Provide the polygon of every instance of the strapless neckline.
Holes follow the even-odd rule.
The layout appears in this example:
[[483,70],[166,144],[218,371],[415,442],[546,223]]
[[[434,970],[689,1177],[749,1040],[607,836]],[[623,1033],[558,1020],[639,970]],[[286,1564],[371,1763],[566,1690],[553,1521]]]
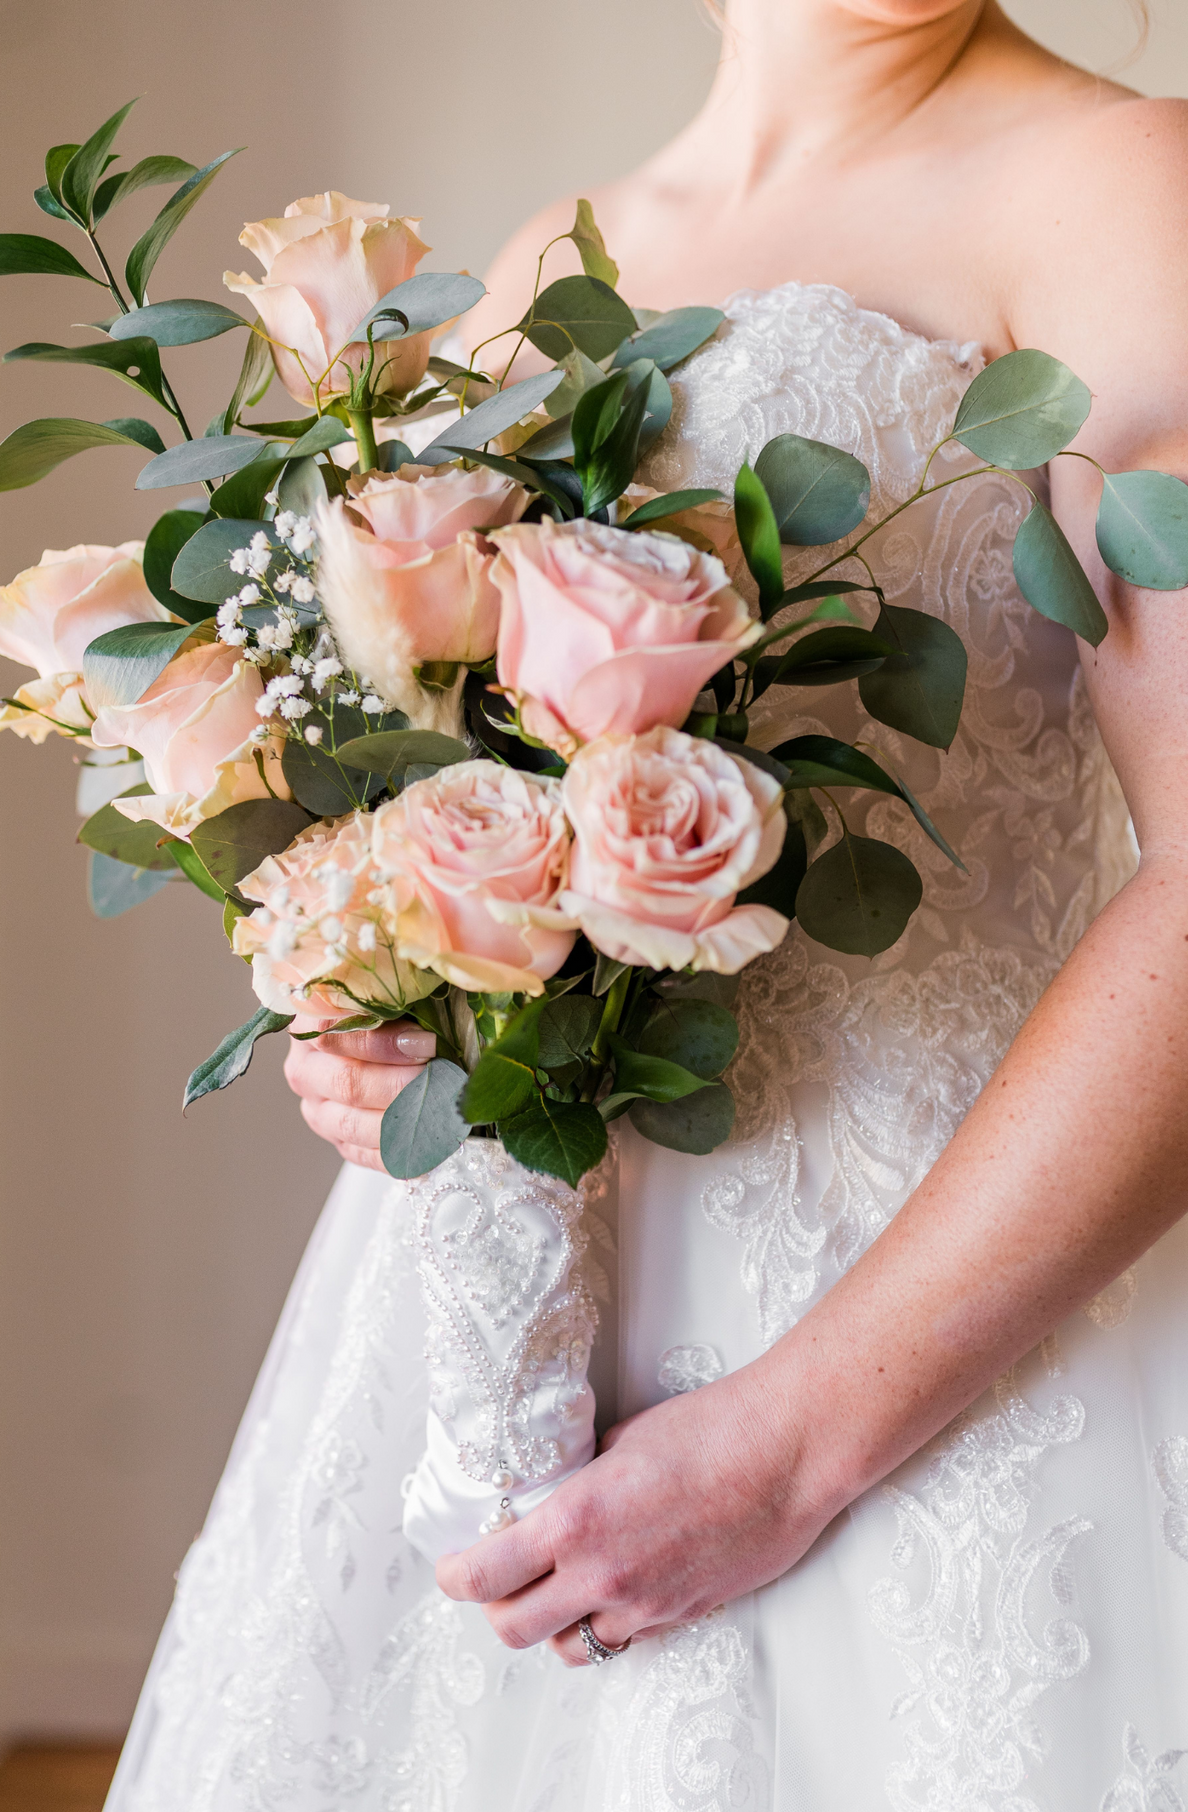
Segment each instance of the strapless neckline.
[[987,362],[984,345],[976,339],[963,340],[942,336],[931,336],[908,327],[886,312],[864,306],[851,291],[837,284],[788,279],[778,284],[762,287],[742,286],[732,291],[717,305],[733,320],[735,312],[748,305],[755,306],[769,299],[795,294],[819,298],[849,316],[858,324],[867,325],[884,334],[889,330],[905,345],[915,345],[950,357],[955,365],[968,370],[972,365],[979,368]]

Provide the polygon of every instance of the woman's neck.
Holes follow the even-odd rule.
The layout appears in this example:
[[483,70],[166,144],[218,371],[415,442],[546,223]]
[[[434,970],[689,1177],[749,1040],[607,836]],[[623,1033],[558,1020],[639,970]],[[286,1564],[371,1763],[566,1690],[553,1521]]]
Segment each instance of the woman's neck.
[[915,114],[964,60],[1008,36],[1026,42],[1000,11],[995,0],[967,0],[936,21],[907,27],[863,19],[829,0],[729,0],[720,67],[700,121],[727,152],[730,184],[744,194],[798,165],[842,159],[885,137]]

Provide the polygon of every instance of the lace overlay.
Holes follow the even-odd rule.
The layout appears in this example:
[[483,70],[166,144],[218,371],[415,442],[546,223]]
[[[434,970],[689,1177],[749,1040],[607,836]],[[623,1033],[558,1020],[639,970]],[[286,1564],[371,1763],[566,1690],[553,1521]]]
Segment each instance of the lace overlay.
[[[618,1214],[608,1192],[565,1218],[574,1267],[565,1311],[533,1323],[546,1286],[534,1208],[495,1175],[457,1177],[484,1205],[437,1228],[434,1308],[426,1330],[415,1275],[434,1205],[362,1171],[345,1175],[303,1267],[208,1523],[187,1561],[108,1812],[836,1812],[1184,1812],[1177,1742],[1188,1723],[1188,1436],[1188,1336],[1188,1239],[1175,1235],[1063,1325],[1034,1358],[835,1524],[784,1579],[597,1670],[569,1673],[549,1652],[503,1650],[475,1607],[449,1604],[401,1533],[401,1484],[422,1462],[427,1394],[464,1442],[474,1490],[510,1448],[529,1479],[548,1471],[551,1439],[522,1410],[541,1381],[563,1411],[600,1311],[596,1390],[610,1416],[701,1386],[762,1352],[860,1257],[934,1162],[1083,929],[1134,869],[1126,810],[1089,711],[1073,637],[1030,612],[1012,583],[1011,540],[1023,506],[1017,485],[990,475],[953,487],[884,530],[871,556],[893,602],[939,615],[959,632],[970,656],[966,714],[951,751],[928,751],[864,717],[855,689],[768,693],[755,717],[762,745],[808,730],[864,739],[907,779],[967,867],[950,867],[896,801],[854,794],[853,825],[907,849],[924,877],[924,903],[901,942],[871,964],[791,936],[743,978],[735,1139],[707,1160],[650,1148],[641,1187]],[[878,514],[908,497],[981,360],[976,347],[924,341],[824,285],[736,295],[719,338],[673,374],[675,413],[643,476],[660,489],[731,484],[739,462],[784,430],[845,445],[867,462]],[[494,1372],[467,1334],[480,1321],[508,1348]],[[464,1432],[452,1380],[463,1375],[481,1410]],[[832,550],[789,554],[788,578],[804,576]],[[932,470],[951,477],[968,456],[948,450]]]

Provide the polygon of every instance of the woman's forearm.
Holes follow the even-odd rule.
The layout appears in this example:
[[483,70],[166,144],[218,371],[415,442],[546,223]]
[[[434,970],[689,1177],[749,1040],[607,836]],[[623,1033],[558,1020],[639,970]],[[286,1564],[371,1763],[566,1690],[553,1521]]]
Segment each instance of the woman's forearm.
[[[1150,860],[1095,922],[1051,985],[945,1152],[887,1229],[858,1263],[755,1368],[773,1405],[782,1405],[801,1465],[813,1471],[816,1491],[839,1508],[907,1458],[1068,1314],[1086,1302],[1153,1243],[1188,1208],[1188,858],[1177,852]],[[817,1426],[807,1405],[829,1404],[828,1423]]]

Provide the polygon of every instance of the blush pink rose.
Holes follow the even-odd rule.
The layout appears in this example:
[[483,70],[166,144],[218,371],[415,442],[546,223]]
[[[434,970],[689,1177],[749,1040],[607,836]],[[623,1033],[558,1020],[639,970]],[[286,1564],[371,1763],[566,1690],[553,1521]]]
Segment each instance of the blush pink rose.
[[286,851],[268,858],[238,885],[245,897],[260,902],[258,910],[236,921],[232,949],[251,960],[255,991],[262,1004],[279,1013],[308,1012],[337,1019],[371,1006],[396,1014],[437,987],[440,979],[398,959],[391,930],[375,900],[378,877],[371,855],[371,816],[359,812],[332,823],[319,822],[304,830]]
[[236,649],[215,641],[185,648],[170,663],[138,702],[124,707],[105,706],[97,713],[91,736],[98,747],[130,747],[143,758],[151,794],[117,801],[118,809],[132,820],[150,820],[184,839],[198,823],[241,801],[270,796],[254,754],[260,750],[269,785],[278,798],[292,797],[281,768],[284,739],[275,730],[263,744],[248,740],[261,721],[255,707],[265,688],[259,669]]
[[680,726],[709,677],[760,634],[719,560],[670,535],[619,530],[582,520],[559,525],[547,519],[538,525],[515,525],[492,536],[501,551],[491,574],[502,598],[498,648],[498,680],[519,704],[525,729],[567,757],[581,744],[603,735],[641,733],[659,725]]
[[558,904],[598,949],[613,960],[658,969],[705,969],[731,975],[784,940],[790,921],[769,907],[734,904],[736,894],[767,872],[779,857],[786,828],[782,789],[776,780],[746,760],[736,760],[711,742],[660,726],[638,737],[610,737],[587,745],[577,754],[562,784],[562,798],[574,832],[569,881]]
[[543,993],[543,983],[561,967],[575,942],[574,929],[557,910],[557,898],[566,878],[570,838],[556,783],[485,760],[459,763],[413,785],[373,814],[374,865],[390,880],[392,921],[399,954],[459,987],[478,992]]
[[142,571],[143,542],[128,542],[115,547],[80,545],[63,551],[47,550],[37,565],[22,572],[0,591],[0,655],[36,670],[39,678],[16,692],[17,705],[0,708],[0,726],[38,743],[52,733],[70,733],[60,725],[86,730],[92,720],[81,679],[84,649],[101,634],[131,623],[173,620],[148,589]]
[[[334,190],[290,203],[284,216],[247,224],[239,239],[264,265],[264,280],[226,271],[226,287],[248,298],[257,310],[272,341],[273,360],[282,383],[295,400],[307,406],[326,403],[349,391],[352,374],[361,369],[369,357],[366,345],[348,345],[350,335],[381,297],[411,276],[430,248],[417,237],[418,218],[389,219],[389,206],[356,201]],[[403,394],[418,384],[427,367],[431,335],[423,333],[392,341],[376,341],[375,391]]]
[[404,711],[419,728],[456,729],[457,700],[439,689],[428,691],[417,684],[414,670],[423,663],[482,663],[495,652],[501,600],[489,577],[494,555],[480,531],[516,522],[530,501],[525,489],[483,467],[467,474],[456,467],[430,468],[407,465],[394,474],[353,481],[349,509],[339,500],[323,502],[317,512],[320,593],[339,648],[350,666],[367,676],[386,701]]

